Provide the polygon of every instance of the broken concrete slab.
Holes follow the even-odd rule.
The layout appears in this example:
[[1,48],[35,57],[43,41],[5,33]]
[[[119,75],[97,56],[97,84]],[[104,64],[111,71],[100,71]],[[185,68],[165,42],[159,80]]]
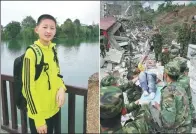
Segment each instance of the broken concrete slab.
[[121,27],[121,23],[117,22],[111,27],[111,29],[109,31],[110,34],[114,35],[119,28]]
[[112,63],[108,63],[107,66],[107,70],[112,70]]
[[122,50],[122,49],[117,42],[113,35],[109,35],[109,37],[108,37],[111,45],[112,47],[120,51]]
[[129,38],[127,37],[118,36],[114,36],[114,38],[118,41],[129,41]]
[[111,62],[114,63],[120,63],[123,55],[124,51],[119,51],[115,49],[110,49],[109,52],[106,53],[105,61]]

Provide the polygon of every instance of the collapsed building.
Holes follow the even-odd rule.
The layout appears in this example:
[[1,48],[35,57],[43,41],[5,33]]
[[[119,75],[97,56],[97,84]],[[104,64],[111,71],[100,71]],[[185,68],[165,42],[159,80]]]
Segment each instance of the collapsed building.
[[[101,79],[106,76],[109,72],[113,72],[117,70],[120,78],[126,81],[126,75],[129,69],[133,69],[138,62],[144,55],[148,55],[148,60],[155,61],[154,51],[150,51],[150,45],[149,40],[152,34],[152,27],[141,24],[143,22],[134,22],[135,25],[133,27],[131,20],[131,16],[112,16],[101,18],[100,23],[100,32],[101,36],[100,38],[100,42],[103,43],[102,39],[105,35],[107,37],[109,46],[110,46],[109,50],[103,58],[100,54],[100,77]],[[196,94],[196,69],[195,71],[196,63],[196,44],[189,44],[188,53],[188,62],[190,82],[190,86],[193,92]],[[163,74],[164,66],[154,67],[156,66],[155,62],[151,62],[153,63],[147,69],[152,72],[157,73]],[[175,49],[180,50],[180,45],[174,40],[172,40],[170,49]],[[125,105],[128,101],[127,96],[125,91],[124,96]],[[127,115],[128,116],[123,118],[124,121],[133,116]],[[159,75],[159,79],[163,81],[163,75]],[[193,98],[193,103],[196,103],[196,98]]]

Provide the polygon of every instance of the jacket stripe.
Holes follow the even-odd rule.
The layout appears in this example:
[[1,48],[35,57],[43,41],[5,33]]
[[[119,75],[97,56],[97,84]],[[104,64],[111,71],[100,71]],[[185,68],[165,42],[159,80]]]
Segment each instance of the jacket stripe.
[[30,110],[32,114],[35,114],[33,110],[32,111],[32,106],[29,100],[29,95],[27,89],[27,68],[28,70],[27,65],[27,60],[25,57],[24,64],[24,88],[26,96],[27,102],[29,105]]
[[28,72],[27,75],[28,73],[28,79],[26,80],[28,80],[27,84],[27,88],[29,93],[30,98],[29,98],[32,105],[33,105],[33,109],[36,115],[37,113],[37,111],[33,100],[32,97],[30,90],[30,59],[27,60],[28,70],[27,68]]

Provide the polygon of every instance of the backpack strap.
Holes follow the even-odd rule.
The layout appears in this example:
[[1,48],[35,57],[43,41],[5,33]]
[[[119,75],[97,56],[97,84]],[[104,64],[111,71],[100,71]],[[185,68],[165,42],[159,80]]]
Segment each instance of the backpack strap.
[[59,62],[57,54],[57,51],[55,46],[52,47],[52,49],[54,54],[54,58],[53,59],[55,63],[56,61],[56,63],[59,68]]
[[[54,58],[53,59],[55,63],[56,61],[57,66],[60,67],[59,64],[58,56],[57,55],[57,51],[55,46],[53,46],[52,49],[54,54]],[[57,75],[58,77],[63,78],[63,75],[60,74],[60,71]]]
[[42,71],[44,65],[45,65],[44,61],[44,57],[43,53],[41,49],[38,45],[34,44],[27,47],[28,50],[29,48],[32,49],[35,55],[35,76],[34,80],[37,80],[39,77]]
[[27,48],[30,48],[34,51],[36,59],[36,65],[39,65],[42,61],[43,63],[43,54],[41,49],[38,45],[34,44],[32,45],[31,45]]

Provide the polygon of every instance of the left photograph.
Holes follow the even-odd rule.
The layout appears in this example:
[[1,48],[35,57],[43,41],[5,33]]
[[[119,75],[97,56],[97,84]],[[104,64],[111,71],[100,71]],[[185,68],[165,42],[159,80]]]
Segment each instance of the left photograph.
[[1,123],[0,132],[3,133],[99,133],[99,55],[100,51],[99,38],[100,6],[100,2],[98,1],[27,1],[2,1],[1,4],[1,97],[0,95],[1,105],[0,109]]

